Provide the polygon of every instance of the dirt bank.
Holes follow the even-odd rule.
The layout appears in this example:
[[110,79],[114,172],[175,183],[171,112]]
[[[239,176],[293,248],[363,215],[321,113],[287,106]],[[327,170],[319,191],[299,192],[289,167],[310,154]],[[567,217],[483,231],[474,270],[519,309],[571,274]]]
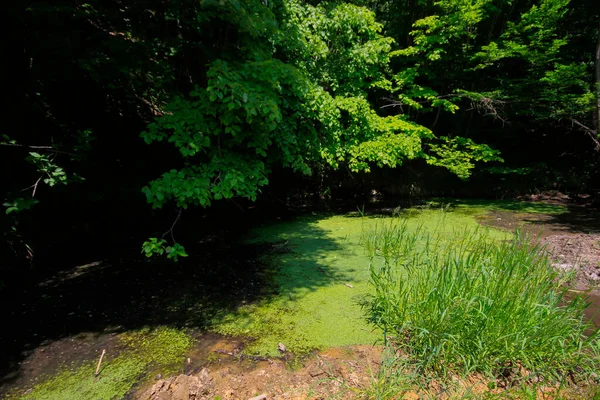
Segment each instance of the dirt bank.
[[256,361],[246,359],[235,353],[236,347],[235,343],[219,342],[212,351],[212,362],[194,374],[161,379],[137,391],[133,398],[141,400],[169,400],[234,399],[250,399],[264,394],[266,399],[353,398],[366,387],[379,368],[382,351],[381,346],[357,346],[342,348],[333,348],[310,357],[299,368],[290,368],[290,361],[287,354],[283,354],[281,358]]
[[575,289],[580,290],[592,289],[595,294],[599,294],[600,276],[600,210],[588,206],[568,205],[564,213],[554,214],[525,213],[502,211],[495,211],[479,216],[479,220],[482,224],[511,231],[520,230],[526,232],[539,239],[545,250],[549,253],[556,268],[565,271],[573,271],[575,275]]

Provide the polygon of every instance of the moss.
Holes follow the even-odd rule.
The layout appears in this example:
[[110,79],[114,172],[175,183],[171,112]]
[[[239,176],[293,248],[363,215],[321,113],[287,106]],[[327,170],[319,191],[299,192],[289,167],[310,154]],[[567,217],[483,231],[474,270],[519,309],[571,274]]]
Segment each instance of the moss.
[[124,343],[128,344],[130,351],[143,360],[146,365],[154,370],[159,370],[164,375],[174,372],[180,369],[183,360],[183,356],[186,351],[192,344],[192,340],[189,335],[182,331],[177,329],[165,327],[155,328],[156,329],[147,328],[137,331],[125,333],[121,336]]
[[[284,254],[272,255],[271,262],[277,269],[275,281],[277,295],[258,304],[246,305],[216,322],[213,329],[222,334],[251,336],[256,339],[246,350],[251,353],[274,356],[278,355],[277,344],[282,343],[295,354],[304,354],[314,349],[361,344],[372,344],[381,338],[381,333],[373,329],[366,320],[361,304],[369,292],[369,263],[360,241],[362,230],[381,222],[382,215],[360,218],[350,214],[339,216],[319,215],[299,218],[290,222],[264,226],[254,232],[251,240],[256,242],[267,241],[285,243],[291,251]],[[422,225],[427,228],[450,231],[478,226],[472,213],[449,213],[429,208],[411,210],[410,229],[415,229]],[[507,235],[494,231],[499,238]]]
[[95,378],[96,361],[91,361],[73,370],[66,369],[37,385],[25,395],[20,396],[24,399],[47,400],[70,400],[74,399],[87,400],[109,400],[123,398],[132,388],[139,381],[147,378],[157,371],[167,374],[177,371],[183,364],[183,357],[185,352],[192,344],[190,337],[185,333],[176,329],[162,327],[151,330],[147,329],[124,334],[120,336],[127,348],[112,360],[109,353],[105,356],[99,376]]

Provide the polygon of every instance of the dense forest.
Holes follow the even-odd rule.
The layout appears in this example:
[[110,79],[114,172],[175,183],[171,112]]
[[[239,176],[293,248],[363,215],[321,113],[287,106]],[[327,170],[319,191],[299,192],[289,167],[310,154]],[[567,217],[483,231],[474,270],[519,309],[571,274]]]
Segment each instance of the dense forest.
[[378,0],[330,1],[270,0],[86,1],[32,1],[7,7],[7,18],[17,23],[6,48],[0,153],[3,174],[2,250],[3,268],[26,266],[44,256],[66,256],[126,246],[175,259],[186,255],[185,240],[177,236],[178,224],[210,229],[197,219],[211,213],[235,220],[251,206],[284,208],[294,201],[326,204],[337,199],[362,199],[373,190],[389,196],[428,196],[435,195],[503,197],[552,189],[576,195],[597,193],[600,110],[600,8],[597,0]]

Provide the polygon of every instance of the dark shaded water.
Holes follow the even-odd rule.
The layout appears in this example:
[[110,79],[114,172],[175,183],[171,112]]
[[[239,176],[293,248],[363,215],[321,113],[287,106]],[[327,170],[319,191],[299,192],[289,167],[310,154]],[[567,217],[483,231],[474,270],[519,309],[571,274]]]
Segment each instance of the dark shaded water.
[[600,328],[600,294],[596,293],[593,293],[588,295],[586,299],[591,305],[585,310],[585,315],[588,319],[592,321],[593,325],[598,328]]
[[[589,305],[584,312],[584,315],[587,320],[590,321],[594,329],[600,329],[600,294],[597,290],[589,293],[585,294],[585,300]],[[566,299],[571,300],[582,294],[583,294],[584,290],[571,290],[566,292]],[[588,334],[592,334],[592,330],[589,331]]]

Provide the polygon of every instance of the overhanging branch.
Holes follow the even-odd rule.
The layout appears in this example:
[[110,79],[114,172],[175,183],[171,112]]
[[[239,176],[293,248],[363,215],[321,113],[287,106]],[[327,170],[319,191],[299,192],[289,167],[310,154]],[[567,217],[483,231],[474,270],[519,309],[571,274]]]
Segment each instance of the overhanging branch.
[[580,129],[582,131],[591,138],[594,143],[596,151],[600,151],[600,141],[598,137],[598,133],[597,130],[592,129],[578,121],[572,118],[571,121],[573,125],[577,125]]

